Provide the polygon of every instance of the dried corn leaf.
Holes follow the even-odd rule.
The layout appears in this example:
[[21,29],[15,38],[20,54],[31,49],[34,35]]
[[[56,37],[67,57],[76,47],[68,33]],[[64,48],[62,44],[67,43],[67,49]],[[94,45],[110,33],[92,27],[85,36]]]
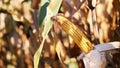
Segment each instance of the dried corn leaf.
[[62,59],[60,53],[61,49],[60,51],[60,46],[62,45],[60,41],[60,40],[57,39],[55,44],[56,46],[56,50],[58,57],[61,63],[62,61]]

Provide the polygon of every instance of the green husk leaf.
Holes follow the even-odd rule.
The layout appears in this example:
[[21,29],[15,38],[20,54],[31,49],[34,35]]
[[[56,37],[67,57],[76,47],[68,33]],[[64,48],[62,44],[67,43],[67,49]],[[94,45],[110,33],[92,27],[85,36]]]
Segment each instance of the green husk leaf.
[[[34,68],[38,68],[38,66],[41,54],[43,48],[44,42],[48,33],[50,30],[52,26],[52,22],[51,17],[57,14],[58,11],[62,2],[62,0],[53,0],[49,1],[49,0],[44,3],[50,2],[50,3],[47,8],[47,12],[45,17],[43,21],[45,23],[43,32],[42,33],[43,40],[42,41],[39,47],[34,56]],[[44,2],[46,0],[41,0],[41,2]],[[52,3],[53,2],[55,3]]]
[[69,68],[79,68],[77,61],[75,58],[70,58],[65,61],[64,62],[68,67]]

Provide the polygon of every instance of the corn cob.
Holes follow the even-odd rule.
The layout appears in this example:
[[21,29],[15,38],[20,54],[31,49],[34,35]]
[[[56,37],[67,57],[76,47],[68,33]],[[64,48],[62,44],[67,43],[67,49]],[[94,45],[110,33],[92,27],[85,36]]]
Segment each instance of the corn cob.
[[54,20],[55,20],[66,33],[71,36],[74,41],[78,46],[84,53],[88,53],[89,51],[93,49],[93,46],[89,40],[81,30],[71,22],[66,18],[64,16],[58,15],[51,18]]

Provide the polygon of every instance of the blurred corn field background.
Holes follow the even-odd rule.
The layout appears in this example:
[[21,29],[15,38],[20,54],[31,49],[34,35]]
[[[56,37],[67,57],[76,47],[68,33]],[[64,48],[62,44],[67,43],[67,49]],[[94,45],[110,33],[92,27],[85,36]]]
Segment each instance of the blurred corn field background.
[[[71,22],[82,31],[93,45],[105,43],[115,41],[120,41],[120,0],[0,0],[0,68],[35,68],[39,67],[37,68],[84,68],[84,64],[82,59],[78,60],[76,59],[82,52],[81,50],[74,41],[74,39],[66,32],[61,28],[64,25],[61,25],[55,21],[51,19],[53,16],[60,15],[67,19],[67,20]],[[106,52],[107,63],[106,68],[120,68],[120,49],[116,49],[111,51],[112,50]]]

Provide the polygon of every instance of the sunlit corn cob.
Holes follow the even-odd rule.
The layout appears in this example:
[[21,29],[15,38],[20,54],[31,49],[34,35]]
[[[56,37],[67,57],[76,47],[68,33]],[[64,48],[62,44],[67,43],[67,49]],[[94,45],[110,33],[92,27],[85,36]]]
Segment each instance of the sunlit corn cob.
[[93,45],[91,43],[81,30],[71,22],[63,16],[59,15],[55,16],[51,18],[56,21],[60,26],[61,28],[62,26],[62,28],[67,34],[71,36],[74,41],[80,48],[83,52],[87,53],[91,50],[93,49]]

